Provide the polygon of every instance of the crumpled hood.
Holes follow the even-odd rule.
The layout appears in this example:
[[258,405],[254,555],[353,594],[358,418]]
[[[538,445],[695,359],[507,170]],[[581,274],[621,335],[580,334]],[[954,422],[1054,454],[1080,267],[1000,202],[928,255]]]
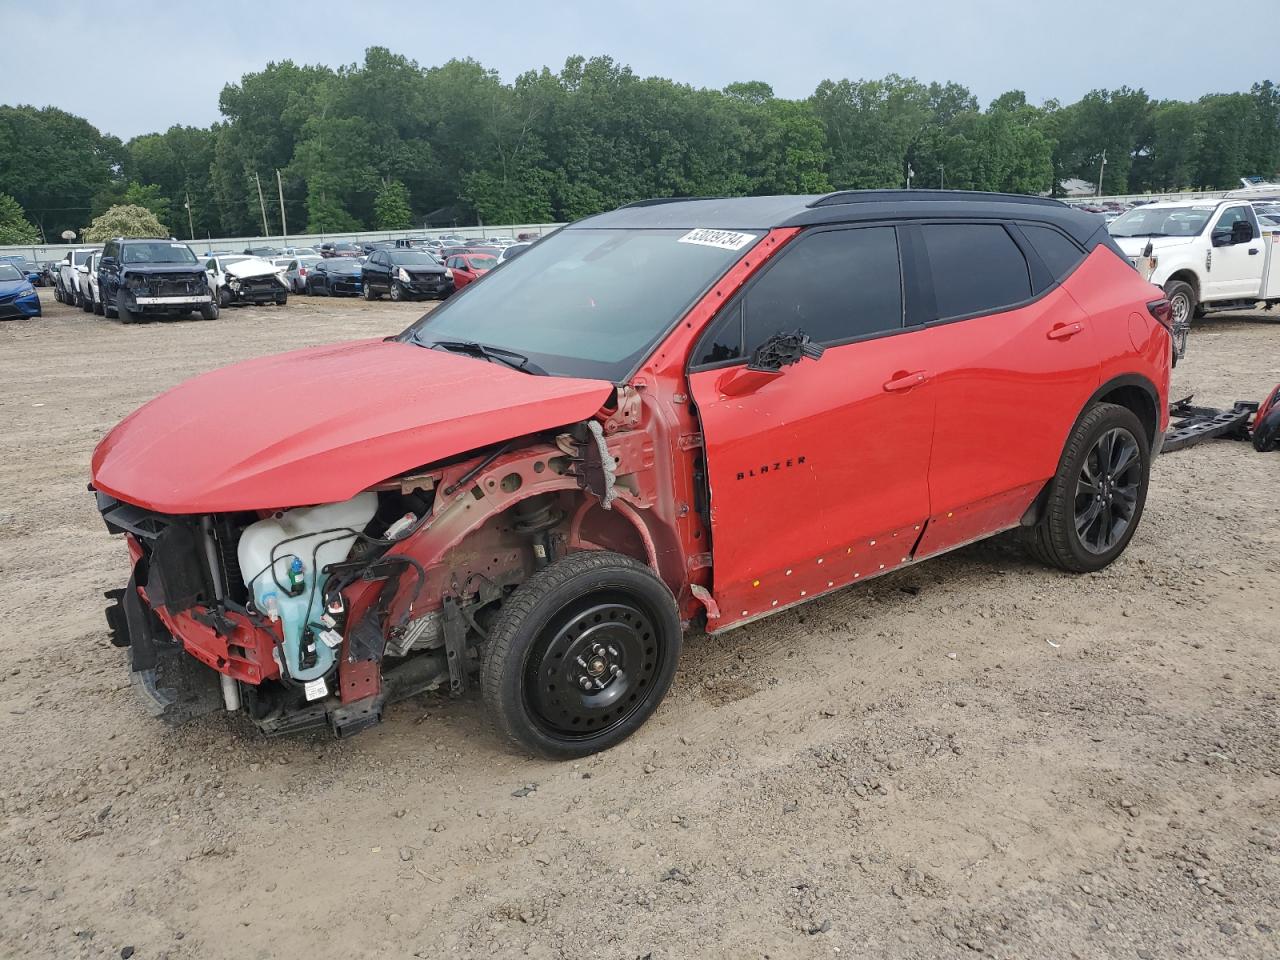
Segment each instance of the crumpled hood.
[[606,381],[528,375],[497,363],[401,343],[375,340],[313,348],[248,361],[201,375],[166,392],[129,415],[98,444],[91,459],[94,488],[119,499],[161,512],[177,514],[267,509],[343,501],[374,484],[414,468],[507,439],[588,419],[605,403],[614,387]]
[[257,258],[250,258],[245,260],[230,263],[225,265],[225,273],[242,279],[263,276],[270,276],[284,270],[265,260]]
[[1162,250],[1190,245],[1196,238],[1192,237],[1112,237],[1127,256],[1135,257],[1140,256],[1150,242],[1154,254]]

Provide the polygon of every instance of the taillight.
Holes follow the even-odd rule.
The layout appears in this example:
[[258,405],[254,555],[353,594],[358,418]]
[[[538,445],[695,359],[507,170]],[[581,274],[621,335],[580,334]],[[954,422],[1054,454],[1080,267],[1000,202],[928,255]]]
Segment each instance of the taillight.
[[1162,299],[1151,301],[1146,304],[1148,310],[1153,318],[1171,333],[1173,332],[1172,306],[1169,300],[1162,298]]
[[300,267],[298,271],[300,277],[306,277],[307,272],[305,267]]

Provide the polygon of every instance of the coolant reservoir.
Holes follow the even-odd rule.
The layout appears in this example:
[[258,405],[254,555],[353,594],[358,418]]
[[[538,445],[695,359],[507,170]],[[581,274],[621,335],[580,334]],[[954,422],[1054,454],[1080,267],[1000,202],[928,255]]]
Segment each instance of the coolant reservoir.
[[257,610],[282,622],[285,665],[289,676],[302,683],[324,676],[332,666],[337,653],[325,644],[317,642],[315,664],[302,668],[302,640],[307,623],[318,622],[323,611],[325,577],[319,572],[327,565],[345,560],[358,535],[371,521],[377,509],[377,494],[366,491],[347,501],[289,510],[249,525],[242,533],[237,549],[240,568]]

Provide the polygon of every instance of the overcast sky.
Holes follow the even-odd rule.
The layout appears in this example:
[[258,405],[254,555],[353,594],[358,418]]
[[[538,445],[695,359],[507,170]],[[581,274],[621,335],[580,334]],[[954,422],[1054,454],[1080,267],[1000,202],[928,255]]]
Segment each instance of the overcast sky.
[[194,5],[172,0],[126,0],[123,6],[84,2],[0,0],[3,22],[15,30],[6,47],[0,102],[59,106],[124,139],[177,124],[206,125],[217,119],[221,86],[276,60],[337,65],[359,61],[366,47],[380,44],[429,66],[469,55],[510,80],[528,68],[560,67],[567,56],[606,54],[639,72],[715,89],[735,81],[766,80],[780,97],[806,97],[823,78],[876,78],[892,71],[930,81],[960,81],[985,103],[1007,89],[1023,89],[1034,103],[1054,96],[1067,103],[1096,87],[1141,86],[1153,97],[1193,99],[1207,92],[1246,90],[1254,81],[1280,77],[1270,41],[1280,34],[1280,0],[1162,0],[1157,4],[1124,0],[911,0],[904,2],[741,0],[600,0],[443,2],[223,0]]

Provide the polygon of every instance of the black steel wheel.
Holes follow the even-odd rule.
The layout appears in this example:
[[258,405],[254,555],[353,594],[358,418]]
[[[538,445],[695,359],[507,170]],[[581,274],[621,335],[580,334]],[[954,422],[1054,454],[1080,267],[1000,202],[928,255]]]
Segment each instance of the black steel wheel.
[[506,601],[491,632],[482,670],[483,691],[499,729],[508,739],[533,752],[552,758],[580,757],[614,746],[638,729],[662,701],[673,679],[681,645],[681,625],[675,602],[669,590],[648,567],[620,554],[591,550],[567,556],[531,577]]
[[1055,476],[1050,482],[1041,517],[1025,534],[1032,553],[1044,563],[1074,572],[1091,572],[1107,566],[1122,553],[1135,532],[1144,509],[1150,470],[1150,449],[1147,431],[1136,415],[1125,407],[1103,402],[1087,411],[1072,430]]

